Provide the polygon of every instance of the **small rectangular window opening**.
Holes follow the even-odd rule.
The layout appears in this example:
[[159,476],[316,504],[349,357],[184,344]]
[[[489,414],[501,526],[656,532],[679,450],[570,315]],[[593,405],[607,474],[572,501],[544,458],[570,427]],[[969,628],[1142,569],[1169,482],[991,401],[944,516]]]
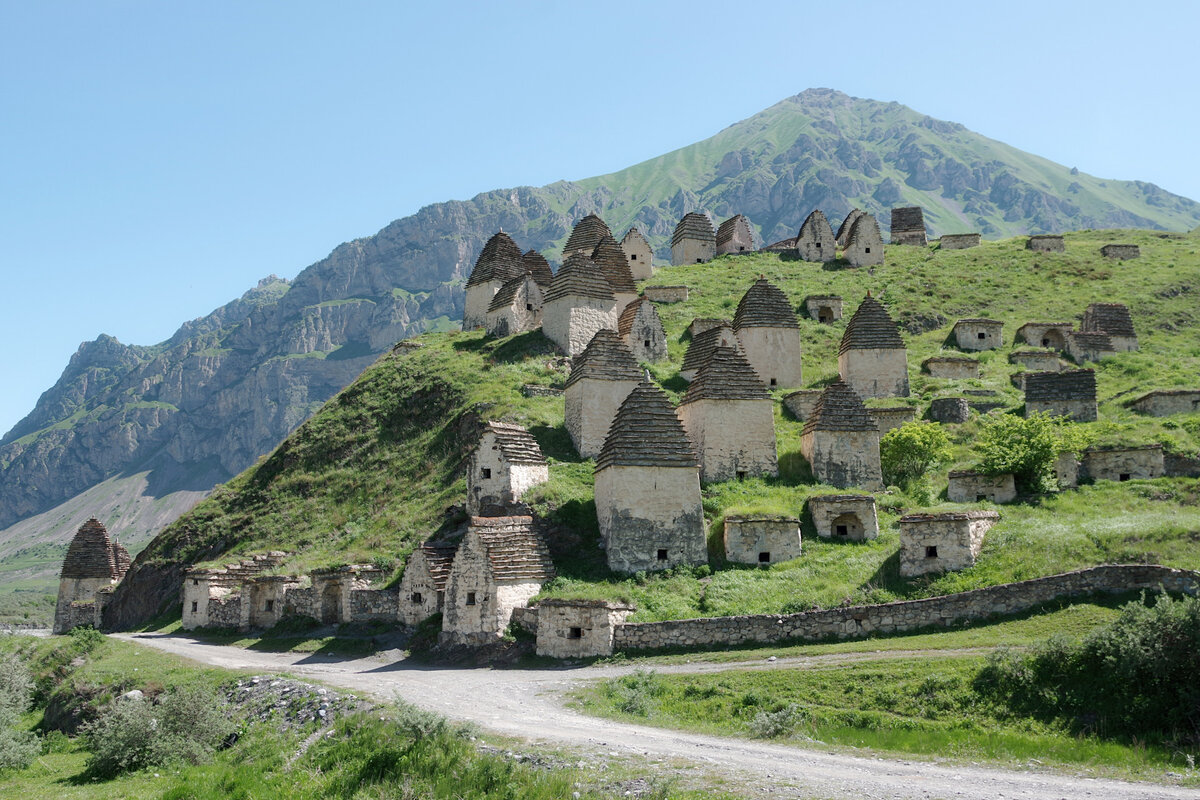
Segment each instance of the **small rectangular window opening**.
[[665,561],[668,557],[668,553],[667,549],[657,549],[657,560],[661,561]]
[[977,333],[977,339],[982,340],[986,339],[986,333],[982,332]]
[[865,247],[864,250],[866,254],[869,254],[871,251],[870,247]]
[[770,385],[773,386],[777,386],[777,379],[775,378],[771,378],[770,381]]
[[1041,343],[1043,347],[1047,347],[1051,344],[1050,343],[1048,338],[1043,338]]
[[267,599],[265,605],[265,612],[273,612],[274,608],[274,600]]
[[938,550],[937,546],[926,546],[925,550],[925,554],[926,558],[938,558]]
[[702,259],[700,258],[696,258],[695,263],[702,263]]
[[649,339],[645,339],[644,342],[644,347],[648,349],[651,345],[651,341]]
[[737,480],[745,480],[747,476],[747,472],[739,470],[736,473]]
[[533,310],[533,306],[530,302],[526,304],[526,309],[527,311],[531,311]]
[[194,579],[193,581],[193,585],[197,587],[199,583],[198,579]]
[[976,496],[976,502],[982,502],[988,499],[988,496],[984,494],[980,494]]
[[471,606],[476,605],[476,592],[468,592],[467,594],[466,605]]
[[820,249],[822,245],[820,242],[816,242],[815,244],[816,248]]
[[412,604],[418,605],[422,604],[423,600],[422,594],[419,592],[414,592],[411,597]]
[[836,534],[839,536],[848,536],[848,525],[836,525]]
[[198,612],[198,602],[194,600],[191,604],[191,612],[194,613]]
[[491,479],[491,468],[481,468],[481,477],[484,479]]
[[568,639],[582,639],[582,627],[570,627],[568,631]]
[[739,251],[744,251],[745,249],[745,247],[743,246],[739,246]]
[[1131,480],[1131,474],[1127,473],[1121,473],[1119,476],[1119,481],[1123,482]]
[[758,559],[759,563],[770,563],[770,552],[760,552],[758,555]]
[[631,254],[631,257],[630,257],[632,261],[636,261],[637,259],[637,254]]

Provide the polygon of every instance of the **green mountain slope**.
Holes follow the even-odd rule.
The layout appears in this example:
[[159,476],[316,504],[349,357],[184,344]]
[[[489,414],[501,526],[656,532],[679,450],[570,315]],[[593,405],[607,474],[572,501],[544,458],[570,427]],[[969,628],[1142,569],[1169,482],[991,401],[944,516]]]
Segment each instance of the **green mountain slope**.
[[[598,548],[591,494],[592,462],[577,459],[564,429],[562,398],[522,396],[523,384],[562,385],[568,366],[538,331],[492,341],[479,332],[419,336],[420,348],[402,348],[384,356],[269,455],[167,528],[137,559],[112,608],[111,624],[132,625],[175,599],[185,565],[276,547],[296,552],[293,569],[373,560],[399,572],[409,551],[428,536],[452,532],[462,520],[446,510],[464,502],[463,464],[484,420],[503,419],[528,425],[551,460],[551,480],[531,498],[539,512],[557,526],[550,532],[560,572],[553,593],[633,598],[647,618],[747,611],[779,611],[805,604],[835,604],[845,597],[876,598],[919,596],[1112,561],[1150,561],[1200,568],[1200,499],[1193,479],[1089,487],[1034,505],[1008,507],[975,569],[929,581],[904,581],[896,574],[896,535],[889,526],[912,500],[901,495],[881,500],[883,535],[872,543],[849,545],[806,540],[802,559],[764,569],[722,568],[705,580],[687,570],[638,582],[607,574]],[[660,270],[650,283],[690,285],[689,302],[659,306],[670,341],[670,363],[651,367],[658,380],[677,398],[684,385],[677,375],[686,347],[685,327],[694,316],[730,316],[741,294],[761,272],[782,287],[798,309],[807,294],[840,293],[851,311],[869,289],[887,305],[905,330],[915,403],[968,388],[993,391],[1011,409],[1021,405],[1005,350],[982,354],[982,378],[964,384],[932,379],[920,372],[920,360],[941,350],[956,317],[987,316],[1004,320],[1007,340],[1026,320],[1075,320],[1090,301],[1120,301],[1129,304],[1141,337],[1141,351],[1119,355],[1097,364],[1102,419],[1086,426],[1101,443],[1162,441],[1172,453],[1200,452],[1200,422],[1190,417],[1155,419],[1135,416],[1123,402],[1151,389],[1195,385],[1200,369],[1199,253],[1194,239],[1182,234],[1124,231],[1069,234],[1065,254],[1032,253],[1019,238],[989,243],[969,251],[889,247],[886,264],[873,270],[833,270],[764,253]],[[818,490],[799,455],[800,424],[780,411],[776,420],[782,476],[777,480],[751,480],[705,487],[705,511],[716,536],[725,511],[771,508],[800,513],[805,497]],[[820,386],[836,375],[836,350],[846,320],[827,326],[802,318],[806,386]],[[1140,244],[1143,259],[1115,263],[1099,257],[1099,246],[1115,239]],[[978,420],[954,430],[957,464],[970,467]]]

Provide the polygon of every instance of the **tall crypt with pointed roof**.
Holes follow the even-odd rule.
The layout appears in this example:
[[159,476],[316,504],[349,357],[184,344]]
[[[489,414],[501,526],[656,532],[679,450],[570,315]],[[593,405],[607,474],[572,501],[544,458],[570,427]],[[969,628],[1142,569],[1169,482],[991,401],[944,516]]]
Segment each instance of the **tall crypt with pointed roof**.
[[524,253],[522,260],[525,269],[544,290],[548,289],[553,279],[553,272],[547,259],[538,251],[531,249]]
[[676,412],[699,456],[702,482],[723,481],[761,475],[777,476],[778,472],[773,401],[750,364],[737,349],[717,345],[690,384]]
[[799,258],[807,262],[830,262],[836,259],[837,240],[827,219],[823,212],[818,209],[811,212],[802,225],[799,231],[796,244]]
[[503,337],[541,328],[544,299],[543,289],[531,273],[527,272],[504,283],[492,299],[485,316],[485,327],[490,336]]
[[910,395],[906,348],[895,323],[881,304],[868,294],[847,325],[840,344],[838,360],[840,377],[862,398],[901,397]]
[[846,247],[851,229],[855,221],[865,213],[860,209],[856,207],[851,210],[843,220],[836,233],[835,239],[838,246],[843,248]]
[[485,325],[487,311],[494,296],[508,280],[521,276],[526,272],[521,251],[509,235],[502,231],[493,235],[484,246],[467,281],[463,323],[463,330],[471,330]]
[[556,273],[550,288],[544,297],[542,332],[571,358],[582,352],[598,330],[605,329],[616,330],[618,318],[617,301],[610,285],[597,265],[589,257],[573,253]]
[[573,254],[582,254],[590,257],[596,246],[605,235],[612,236],[610,228],[600,217],[593,213],[589,213],[578,222],[573,229],[563,249],[563,261]]
[[846,242],[843,248],[843,258],[853,267],[873,266],[883,264],[885,251],[878,223],[874,216],[862,212],[854,221],[846,237]]
[[609,568],[623,572],[658,570],[681,564],[702,564],[708,560],[700,488],[699,462],[681,424],[664,392],[646,379],[631,392],[618,411],[596,463],[594,498],[598,522]]
[[620,244],[626,256],[631,273],[635,280],[647,280],[653,276],[653,251],[649,243],[636,227],[631,227],[626,233]]
[[653,303],[643,297],[629,304],[621,314],[618,320],[618,333],[638,361],[654,363],[666,360],[668,356],[665,328]]
[[693,380],[701,367],[708,359],[715,347],[721,345],[736,348],[741,348],[736,335],[730,323],[723,320],[717,320],[715,325],[693,334],[680,371],[680,377],[689,382]]
[[527,489],[548,481],[548,466],[538,444],[523,426],[491,421],[486,426],[469,461],[467,480],[467,512],[475,516],[490,507],[506,510],[519,501]]
[[100,626],[104,599],[108,595],[102,590],[111,590],[124,576],[130,565],[129,553],[123,546],[110,538],[105,526],[92,517],[80,527],[68,547],[62,567],[53,628],[55,634],[65,633],[80,625]]
[[883,489],[879,448],[880,434],[876,423],[852,388],[840,379],[825,388],[804,426],[801,438],[801,451],[819,481],[839,488],[858,487],[874,491]]
[[619,315],[626,306],[637,298],[637,289],[624,251],[611,235],[605,234],[597,244],[591,255],[592,260],[597,266],[610,286],[617,301],[617,311]]
[[716,235],[711,222],[707,216],[698,212],[690,212],[683,217],[674,230],[671,242],[672,265],[692,264],[710,261],[716,254]]
[[779,288],[760,276],[740,300],[733,321],[733,328],[743,353],[765,385],[771,388],[800,386],[802,382],[802,358],[799,322],[788,298]]
[[716,237],[716,255],[734,254],[744,252],[752,252],[756,250],[753,231],[750,221],[744,215],[738,214],[721,223],[717,230]]
[[627,396],[642,381],[642,372],[635,358],[616,332],[605,329],[597,332],[583,353],[576,357],[564,391],[564,408],[565,425],[579,455],[584,458],[593,458],[599,454],[618,409]]

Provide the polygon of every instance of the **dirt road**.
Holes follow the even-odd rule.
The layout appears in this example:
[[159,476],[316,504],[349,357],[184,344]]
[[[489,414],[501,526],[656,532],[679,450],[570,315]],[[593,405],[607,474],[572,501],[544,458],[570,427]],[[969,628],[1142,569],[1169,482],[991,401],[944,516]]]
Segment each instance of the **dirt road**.
[[[292,654],[266,653],[204,643],[182,636],[136,634],[119,636],[218,667],[266,672],[285,671],[387,700],[398,698],[457,720],[474,722],[486,729],[548,745],[568,745],[579,749],[670,759],[686,759],[754,787],[753,795],[773,788],[772,796],[786,797],[989,800],[1017,798],[1032,800],[1134,800],[1200,798],[1200,792],[1193,789],[988,768],[853,756],[747,740],[676,732],[585,716],[564,707],[562,695],[582,682],[629,673],[633,667],[615,666],[529,670],[458,669],[425,666],[373,656],[354,660]],[[876,657],[868,653],[786,659],[753,665],[757,669],[791,668]],[[746,663],[673,665],[656,669],[663,672],[705,672],[747,668]]]

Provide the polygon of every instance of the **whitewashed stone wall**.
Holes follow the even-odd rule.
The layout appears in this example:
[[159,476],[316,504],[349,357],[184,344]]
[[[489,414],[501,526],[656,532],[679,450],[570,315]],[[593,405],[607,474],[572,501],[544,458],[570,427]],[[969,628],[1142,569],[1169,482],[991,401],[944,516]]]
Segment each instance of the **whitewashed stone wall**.
[[111,578],[66,578],[60,579],[55,615],[55,621],[52,629],[54,633],[64,633],[80,625],[95,625],[98,621],[94,603],[97,594],[101,589],[113,587],[114,582]]
[[875,431],[817,431],[802,434],[800,450],[820,482],[841,488],[858,487],[874,491],[883,490],[879,450],[879,433]]
[[1162,445],[1137,448],[1106,450],[1089,450],[1083,454],[1082,467],[1086,474],[1095,480],[1121,481],[1158,478],[1165,474],[1163,450]]
[[878,521],[875,499],[868,495],[819,495],[808,498],[808,508],[818,536],[823,538],[842,539],[854,541],[874,539],[878,537]]
[[568,296],[547,302],[543,310],[543,333],[571,358],[582,353],[597,331],[604,329],[617,330],[618,313],[616,300],[608,301],[598,299]]
[[1008,503],[1016,499],[1015,480],[1013,474],[988,475],[967,471],[951,472],[948,479],[947,499],[951,502],[962,503],[972,503],[986,500],[998,504]]
[[736,331],[736,337],[744,355],[768,389],[795,387],[802,385],[802,355],[799,328],[744,327]]
[[499,585],[492,579],[486,552],[474,537],[467,536],[459,548],[447,583],[443,614],[442,641],[457,644],[485,644],[501,637],[507,629],[514,607],[523,606],[540,591],[540,583],[532,582]]
[[548,480],[548,465],[513,464],[506,459],[496,442],[496,436],[486,430],[469,461],[467,480],[467,514],[477,514],[483,506],[489,504],[507,506],[519,501],[527,490]]
[[299,585],[295,579],[279,576],[269,576],[251,579],[243,587],[243,615],[245,628],[264,629],[274,626],[283,616],[285,593],[290,589]]
[[488,308],[492,300],[503,284],[501,280],[492,280],[466,288],[464,309],[463,330],[470,330],[485,326]]
[[1160,417],[1168,415],[1200,412],[1200,390],[1174,390],[1170,391],[1152,392],[1134,401],[1130,405],[1138,412],[1152,416]]
[[399,586],[397,600],[397,617],[405,625],[414,626],[431,616],[442,611],[444,598],[437,588],[430,571],[428,561],[423,551],[419,548],[412,553],[407,563]]
[[619,406],[638,384],[638,380],[618,381],[603,381],[587,378],[576,381],[567,387],[564,394],[565,414],[565,425],[579,455],[584,458],[595,458],[599,453]]
[[862,399],[890,397],[904,397],[909,395],[909,381],[906,351],[902,349],[852,349],[838,355],[839,375]]
[[773,517],[729,516],[724,521],[724,542],[726,558],[729,562],[755,564],[774,564],[800,557],[802,548],[801,534],[799,520],[793,517]]
[[823,393],[823,390],[799,390],[790,393],[783,398],[783,404],[798,421],[806,421],[815,408],[817,402]]
[[497,337],[503,337],[522,332],[534,330],[541,327],[544,301],[542,290],[534,280],[530,279],[524,282],[512,302],[500,309],[486,312],[485,326],[489,335]]
[[628,606],[600,601],[542,600],[537,607],[536,651],[538,655],[559,658],[586,658],[613,654],[614,627],[624,622],[633,609]]
[[595,501],[600,532],[605,545],[608,564],[614,571],[627,572],[659,570],[682,564],[700,564],[708,562],[698,469],[677,467],[612,466],[597,472],[595,478]]
[[975,511],[971,512],[931,515],[914,515],[902,518],[899,523],[900,537],[900,575],[906,577],[966,569],[974,564],[982,547],[985,534],[999,518],[995,512]]
[[1004,345],[1001,325],[968,321],[963,320],[956,323],[953,332],[958,347],[963,350],[972,351],[981,351],[1000,348]]
[[653,253],[647,241],[642,236],[634,236],[627,234],[621,243],[631,273],[635,281],[646,280],[652,277],[653,271]]
[[778,470],[774,424],[774,409],[772,400],[731,400],[703,399],[678,406],[677,413],[687,434],[700,457],[702,482],[707,483],[761,475],[778,476]]
[[959,380],[977,378],[979,374],[979,365],[977,361],[965,359],[941,358],[934,357],[926,360],[923,365],[932,378]]
[[1054,467],[1057,485],[1062,489],[1072,489],[1078,487],[1078,480],[1079,462],[1074,453],[1068,451],[1057,454]]
[[715,239],[703,241],[689,238],[684,238],[672,247],[672,265],[681,265],[708,262],[713,259],[716,253]]

